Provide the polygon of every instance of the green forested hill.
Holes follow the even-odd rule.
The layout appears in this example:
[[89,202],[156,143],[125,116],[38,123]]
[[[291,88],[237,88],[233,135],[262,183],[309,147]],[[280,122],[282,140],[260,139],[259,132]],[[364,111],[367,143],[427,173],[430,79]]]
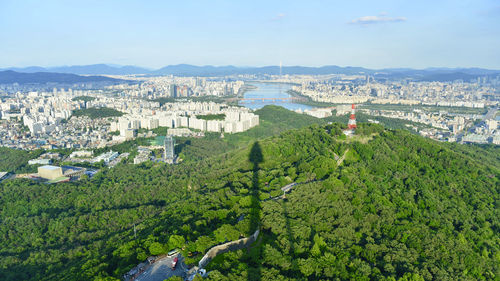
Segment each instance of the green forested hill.
[[225,134],[225,138],[220,138],[220,134],[212,133],[206,133],[205,138],[176,138],[177,147],[175,152],[180,155],[182,159],[188,162],[197,161],[212,156],[219,155],[238,148],[246,147],[256,140],[278,135],[286,130],[303,128],[312,124],[326,124],[326,120],[313,117],[308,115],[296,113],[279,106],[269,105],[255,111],[255,114],[259,115],[260,125],[244,132],[235,134]]
[[326,120],[303,114],[301,114],[291,111],[279,106],[269,105],[255,111],[255,114],[259,115],[260,125],[242,133],[230,135],[226,135],[227,142],[240,145],[263,138],[277,135],[287,130],[300,128],[308,126],[312,124],[327,124]]
[[72,112],[72,116],[77,116],[75,117],[83,116],[87,116],[93,119],[109,117],[118,117],[123,115],[123,113],[115,109],[111,108],[104,107],[102,108],[90,108],[75,110]]
[[[173,166],[147,163],[136,166],[121,164],[84,182],[44,185],[24,180],[6,181],[0,184],[0,275],[1,280],[93,280],[117,278],[148,256],[164,253],[173,248],[182,247],[185,257],[190,252],[205,253],[210,246],[261,230],[261,237],[253,247],[219,256],[208,265],[210,280],[498,280],[500,259],[499,162],[497,149],[444,144],[416,136],[404,131],[388,131],[377,125],[361,124],[358,132],[364,135],[345,140],[338,124],[316,125],[301,129],[288,131],[250,146],[197,161]],[[283,200],[265,200],[281,193],[280,187],[292,182],[301,183]],[[203,256],[194,254],[187,262],[195,263]],[[345,154],[345,161],[337,166],[336,158]],[[136,224],[137,239],[132,231]]]
[[0,147],[0,172],[23,172],[28,169],[28,162],[30,159],[38,157],[42,152],[41,150],[30,151],[30,152],[22,150],[17,149],[13,149],[5,147]]

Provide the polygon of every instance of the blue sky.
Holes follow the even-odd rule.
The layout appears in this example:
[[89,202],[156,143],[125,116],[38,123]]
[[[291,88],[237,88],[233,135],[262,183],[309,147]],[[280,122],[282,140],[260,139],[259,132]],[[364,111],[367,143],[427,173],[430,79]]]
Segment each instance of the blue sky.
[[423,68],[430,67],[479,67],[500,69],[500,0],[368,1],[270,1],[227,1],[207,0],[203,1],[91,0],[80,1],[32,0],[0,0],[0,67],[40,65],[40,66],[78,65],[100,63],[143,66],[153,68],[174,64],[257,66],[278,65],[281,60],[284,65],[319,66],[323,65],[360,66],[372,68],[401,67]]

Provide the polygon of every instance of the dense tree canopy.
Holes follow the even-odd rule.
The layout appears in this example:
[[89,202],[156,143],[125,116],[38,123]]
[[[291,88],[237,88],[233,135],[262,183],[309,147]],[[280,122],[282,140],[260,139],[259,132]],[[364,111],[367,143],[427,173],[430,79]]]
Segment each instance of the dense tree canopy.
[[[386,130],[379,125],[361,124],[356,137],[344,138],[341,124],[318,124],[297,130],[290,130],[259,141],[259,155],[254,144],[175,165],[148,162],[135,166],[120,163],[114,169],[104,169],[91,179],[78,182],[53,185],[40,184],[22,179],[3,181],[0,187],[0,280],[99,280],[103,278],[118,278],[147,257],[180,248],[188,263],[195,264],[211,246],[250,235],[258,227],[262,230],[259,240],[250,248],[217,256],[208,266],[210,280],[496,280],[499,276],[499,180],[500,172],[499,149],[490,147],[473,147],[440,143],[398,130]],[[268,199],[282,194],[281,187],[293,182],[300,183],[283,199]],[[252,140],[250,133],[239,138],[244,142]]]
[[73,116],[87,116],[91,118],[92,119],[110,117],[118,117],[123,115],[123,113],[115,109],[111,108],[104,107],[102,108],[89,108],[77,110],[74,110],[72,113]]
[[42,150],[26,151],[18,149],[12,149],[4,147],[0,147],[0,172],[25,172],[29,170],[28,162],[30,159],[38,157],[42,152]]
[[89,96],[77,96],[71,99],[74,101],[83,101],[87,102],[95,100],[95,97]]

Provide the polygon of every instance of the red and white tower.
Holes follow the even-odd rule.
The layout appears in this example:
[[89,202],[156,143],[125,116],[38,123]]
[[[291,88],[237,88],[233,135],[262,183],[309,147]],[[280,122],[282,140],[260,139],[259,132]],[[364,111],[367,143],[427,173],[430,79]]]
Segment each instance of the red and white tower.
[[352,108],[350,118],[348,122],[348,128],[349,130],[353,130],[356,129],[357,125],[356,125],[355,108],[355,104],[352,104]]

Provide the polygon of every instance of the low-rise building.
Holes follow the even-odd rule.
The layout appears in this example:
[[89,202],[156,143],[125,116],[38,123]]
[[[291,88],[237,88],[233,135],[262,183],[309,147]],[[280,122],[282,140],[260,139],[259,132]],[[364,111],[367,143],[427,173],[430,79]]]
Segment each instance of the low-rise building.
[[472,134],[471,134],[464,136],[462,139],[463,142],[468,143],[488,143],[488,136],[486,135]]
[[333,115],[330,109],[326,109],[318,108],[317,109],[309,110],[305,110],[304,113],[311,116],[318,118],[325,118]]
[[146,148],[139,147],[138,150],[138,154],[134,159],[134,164],[139,164],[147,161],[150,160],[151,150]]
[[111,149],[111,151],[104,153],[96,157],[92,160],[93,163],[97,163],[98,162],[103,161],[107,164],[113,160],[118,157],[119,153],[117,152],[113,152]]
[[52,160],[50,159],[32,159],[28,161],[28,164],[31,165],[37,165],[35,164],[44,165],[48,165],[52,163]]
[[6,179],[9,175],[9,172],[0,172],[0,182],[1,182]]
[[90,157],[93,155],[93,152],[91,151],[84,150],[80,151],[75,151],[71,153],[69,157],[72,158],[83,157],[81,158]]
[[50,180],[54,180],[58,178],[63,177],[63,171],[61,167],[49,165],[46,165],[38,167],[38,173],[39,177]]

